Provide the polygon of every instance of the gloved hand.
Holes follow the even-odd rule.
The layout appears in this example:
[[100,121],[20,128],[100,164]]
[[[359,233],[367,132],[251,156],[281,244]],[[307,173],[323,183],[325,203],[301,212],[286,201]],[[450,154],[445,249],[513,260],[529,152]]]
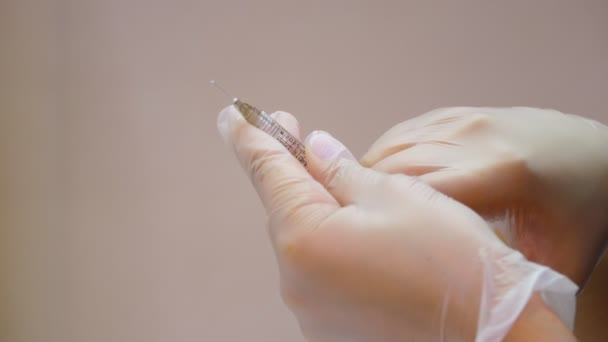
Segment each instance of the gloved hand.
[[[233,147],[244,169],[248,174],[266,209],[270,234],[278,261],[283,299],[295,314],[305,336],[312,341],[407,341],[456,340],[499,341],[503,339],[530,299],[540,294],[568,326],[572,325],[576,285],[553,270],[528,261],[518,252],[508,247],[496,237],[483,219],[467,207],[411,177],[385,174],[360,166],[344,146],[325,132],[315,132],[306,139],[308,171],[279,143],[263,132],[245,122],[231,105],[221,113],[218,122],[221,134]],[[273,117],[296,137],[300,134],[295,119],[287,113],[274,113]]]
[[404,122],[392,128],[377,140],[361,160],[362,164],[384,173],[414,175],[427,184],[473,209],[485,218],[495,223],[494,227],[510,246],[519,250],[530,260],[546,265],[568,276],[582,287],[605,248],[608,236],[608,128],[595,121],[554,111],[530,108],[448,108],[436,110]]

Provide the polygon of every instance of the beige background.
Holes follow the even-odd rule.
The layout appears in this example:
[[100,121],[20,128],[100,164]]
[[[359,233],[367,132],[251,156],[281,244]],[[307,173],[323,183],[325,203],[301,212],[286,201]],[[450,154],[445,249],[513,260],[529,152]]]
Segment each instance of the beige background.
[[[249,183],[216,132],[215,118],[228,100],[206,83],[213,77],[240,97],[269,111],[283,109],[299,116],[304,130],[325,129],[340,138],[359,156],[384,131],[400,121],[439,106],[464,105],[521,105],[551,107],[608,121],[608,4],[605,0],[553,1],[205,1],[69,0],[63,1],[1,0],[0,5],[0,276],[0,340],[45,342],[176,341],[301,341],[296,322],[279,300],[275,263],[265,232],[263,212]],[[606,313],[589,315],[580,324],[587,333],[592,322],[606,322]]]

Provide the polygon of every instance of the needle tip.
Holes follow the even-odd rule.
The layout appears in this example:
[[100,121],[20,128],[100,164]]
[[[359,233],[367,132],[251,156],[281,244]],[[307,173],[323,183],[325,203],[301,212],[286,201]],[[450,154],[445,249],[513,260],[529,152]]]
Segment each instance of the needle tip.
[[[229,94],[224,88],[220,86],[221,85],[214,80],[211,80],[210,83],[218,89],[228,97],[234,99],[234,97]],[[236,102],[235,100],[232,101]]]

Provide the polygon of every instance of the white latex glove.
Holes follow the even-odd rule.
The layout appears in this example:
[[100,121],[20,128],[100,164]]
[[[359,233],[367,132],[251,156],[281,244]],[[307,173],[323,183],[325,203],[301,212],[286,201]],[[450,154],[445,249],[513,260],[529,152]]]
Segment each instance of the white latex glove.
[[414,175],[434,188],[468,206],[487,219],[497,223],[495,227],[510,246],[519,250],[530,260],[547,265],[583,285],[605,248],[608,235],[608,128],[595,121],[554,111],[531,108],[463,108],[439,109],[406,121],[392,128],[376,141],[361,161],[363,165],[385,173]]
[[[564,307],[552,307],[571,328],[576,286],[565,277],[543,266],[532,263],[498,239],[483,219],[467,207],[447,197],[413,178],[402,175],[389,175],[360,166],[344,146],[326,133],[315,132],[306,139],[308,171],[277,141],[244,121],[231,105],[221,113],[218,122],[222,135],[233,147],[244,169],[249,175],[267,211],[270,234],[278,260],[283,298],[298,320],[303,333],[310,341],[499,341],[503,339],[532,296],[559,297]],[[298,138],[299,132],[295,119],[287,113],[276,113],[272,116]]]

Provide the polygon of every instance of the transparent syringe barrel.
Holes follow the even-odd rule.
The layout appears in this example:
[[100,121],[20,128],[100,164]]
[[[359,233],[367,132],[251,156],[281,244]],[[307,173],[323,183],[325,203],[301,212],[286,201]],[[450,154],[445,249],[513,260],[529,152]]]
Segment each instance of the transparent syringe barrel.
[[252,125],[262,130],[273,137],[283,145],[302,165],[306,167],[305,149],[304,145],[284,128],[264,112],[250,105],[239,100],[235,100],[234,105],[248,122]]

